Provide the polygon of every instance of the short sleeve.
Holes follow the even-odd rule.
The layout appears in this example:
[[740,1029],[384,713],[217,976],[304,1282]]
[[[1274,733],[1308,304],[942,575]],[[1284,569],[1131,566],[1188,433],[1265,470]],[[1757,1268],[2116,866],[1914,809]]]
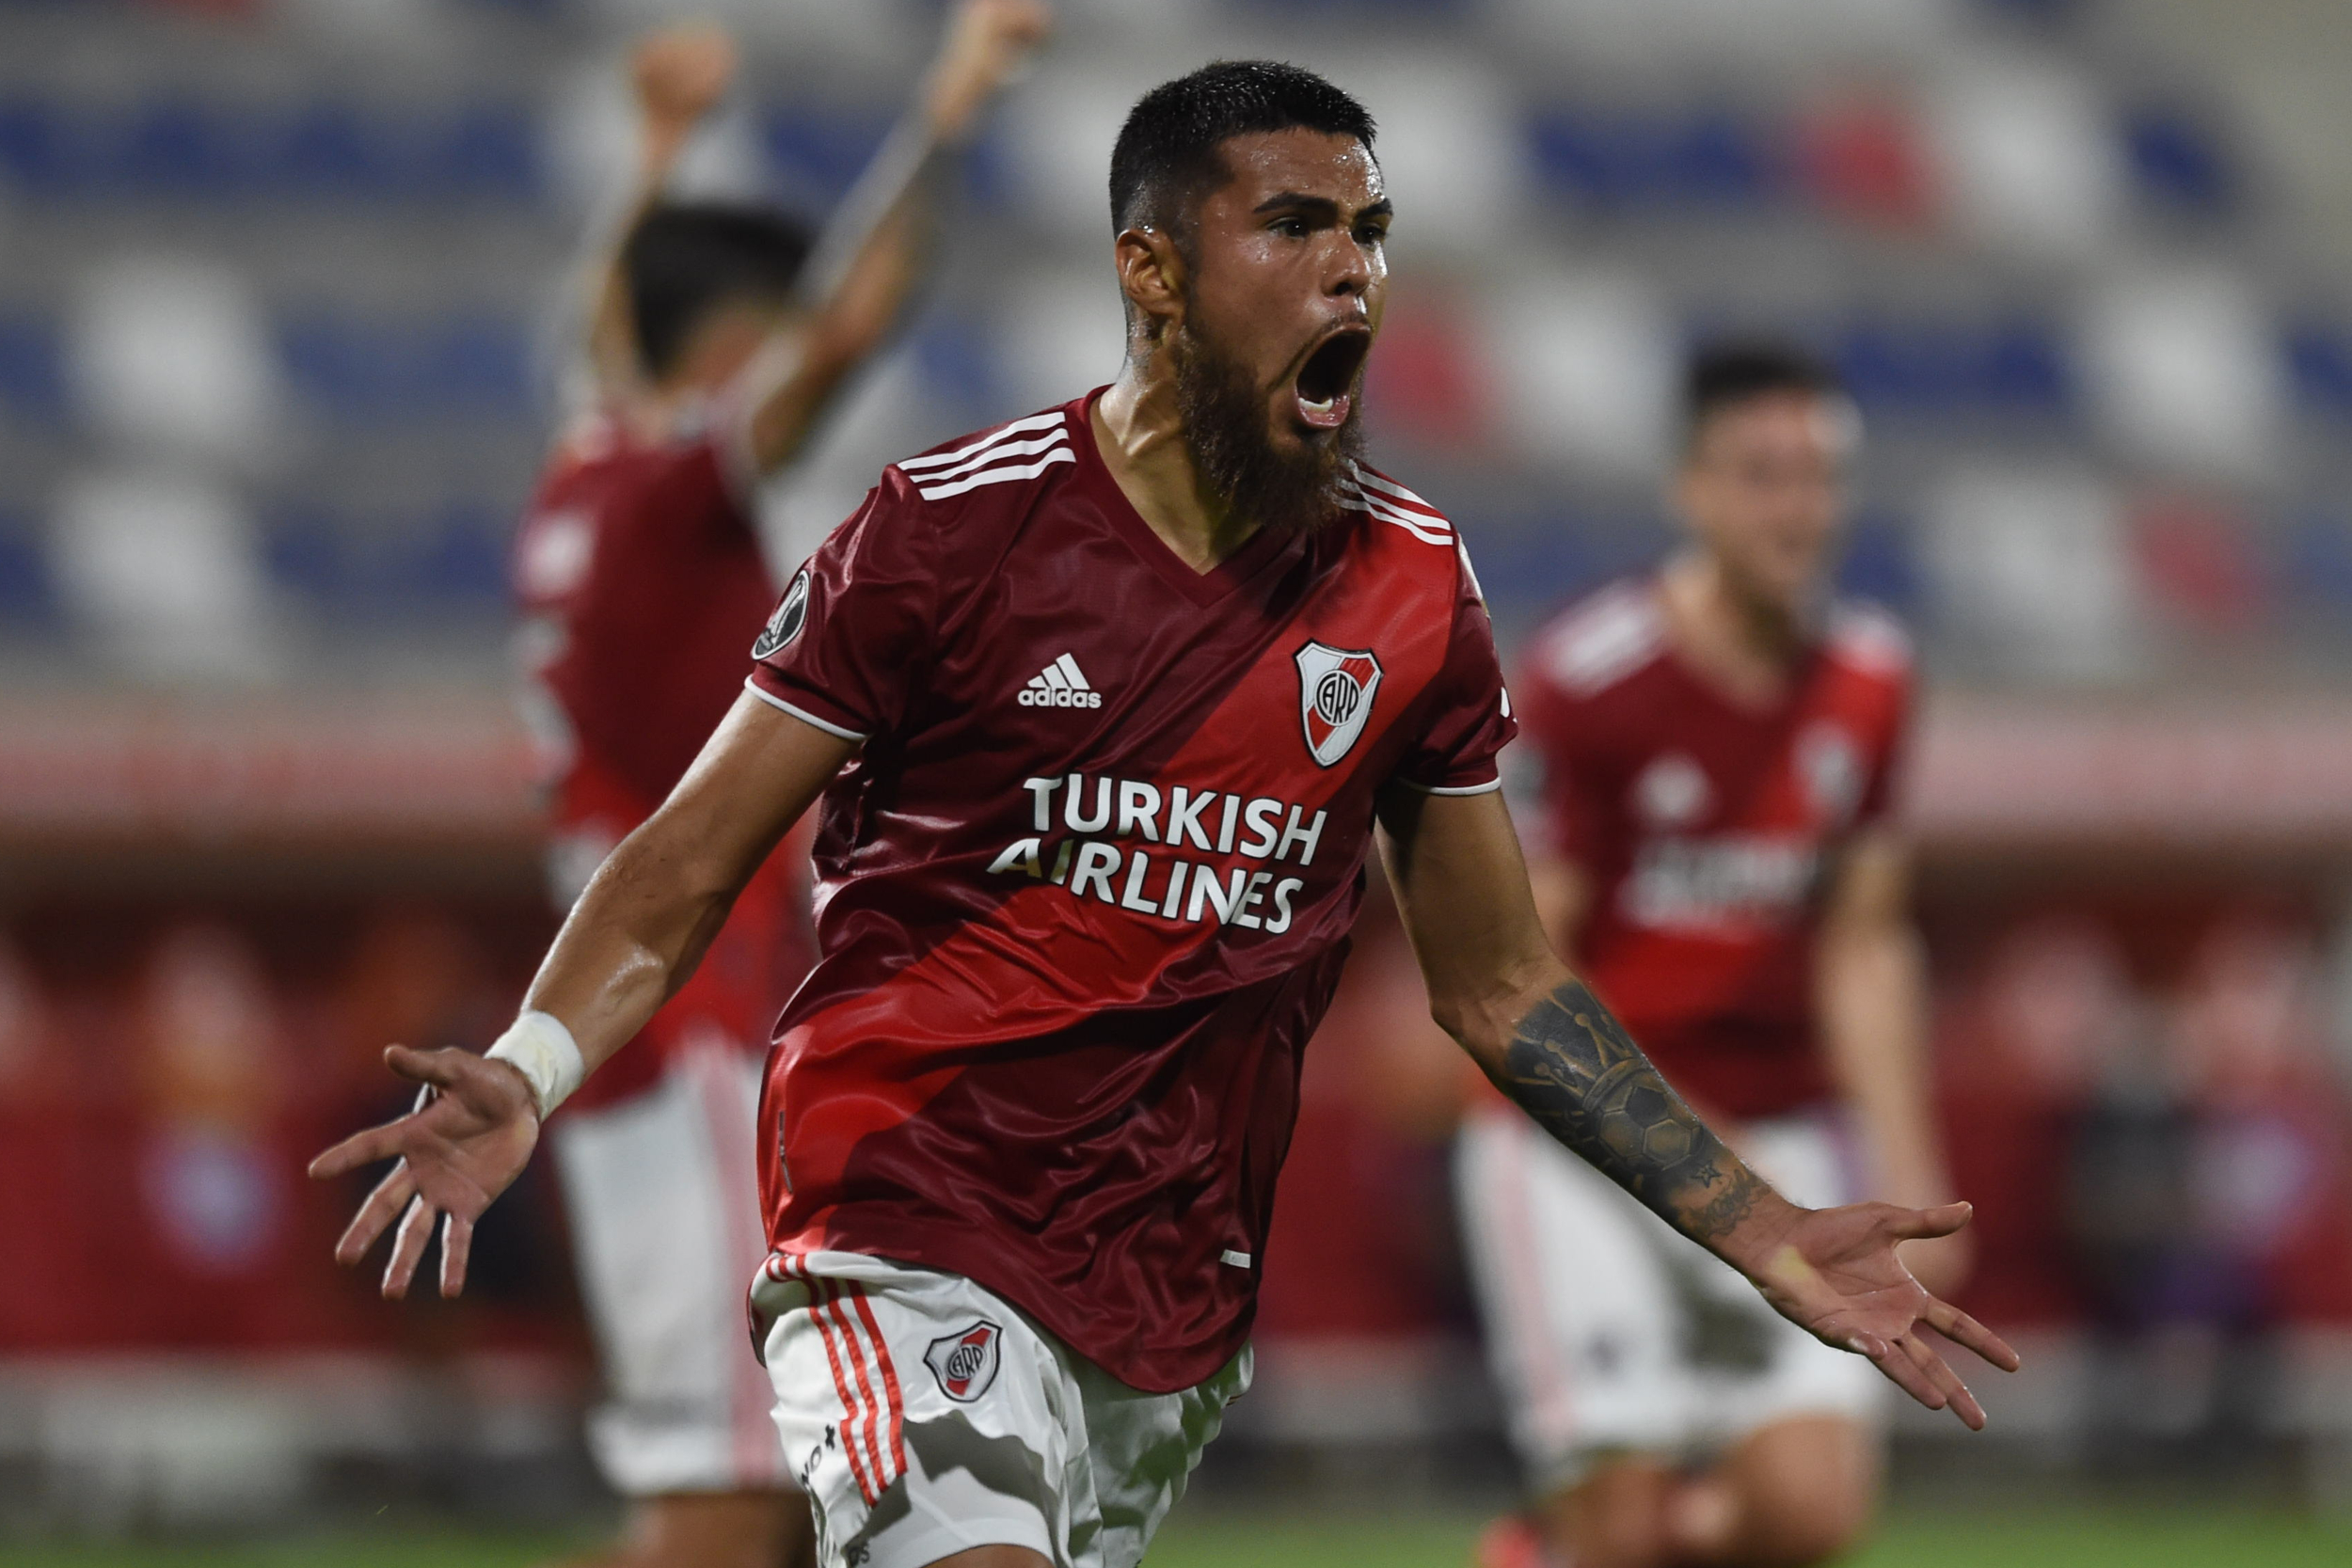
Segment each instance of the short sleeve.
[[1464,795],[1486,793],[1502,788],[1498,756],[1518,732],[1495,647],[1490,619],[1466,562],[1460,566],[1447,658],[1432,687],[1425,725],[1399,764],[1392,777],[1408,787],[1427,794]]
[[754,665],[748,688],[765,701],[844,739],[865,740],[903,721],[910,692],[930,664],[940,575],[931,555],[936,537],[902,477],[894,469],[795,575],[752,651]]
[[1525,777],[1514,783],[1529,799],[1530,847],[1553,858],[1589,868],[1597,863],[1598,842],[1608,830],[1599,767],[1585,741],[1576,699],[1562,688],[1542,657],[1547,639],[1537,638],[1534,651],[1524,659],[1517,679],[1526,740],[1513,754]]

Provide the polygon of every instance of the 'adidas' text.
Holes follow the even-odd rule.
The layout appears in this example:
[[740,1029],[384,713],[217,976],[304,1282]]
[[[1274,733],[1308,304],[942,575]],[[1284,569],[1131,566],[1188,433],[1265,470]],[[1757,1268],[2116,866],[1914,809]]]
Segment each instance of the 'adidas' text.
[[1072,655],[1064,653],[1030,680],[1017,695],[1020,705],[1073,708],[1099,708],[1102,705],[1102,693],[1091,689]]

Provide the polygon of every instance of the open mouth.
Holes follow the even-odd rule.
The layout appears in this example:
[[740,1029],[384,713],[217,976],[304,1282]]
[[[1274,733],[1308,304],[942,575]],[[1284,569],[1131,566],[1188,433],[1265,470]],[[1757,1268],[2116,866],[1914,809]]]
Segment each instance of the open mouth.
[[1312,429],[1335,429],[1344,424],[1352,409],[1353,388],[1371,344],[1370,332],[1358,328],[1339,331],[1327,339],[1310,355],[1298,372],[1294,388],[1299,417]]

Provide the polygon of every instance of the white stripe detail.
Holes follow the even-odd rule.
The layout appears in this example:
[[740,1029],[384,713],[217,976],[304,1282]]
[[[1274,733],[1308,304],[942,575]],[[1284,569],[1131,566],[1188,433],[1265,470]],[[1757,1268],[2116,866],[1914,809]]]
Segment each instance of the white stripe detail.
[[1430,513],[1432,521],[1440,522],[1445,520],[1437,508],[1416,494],[1388,480],[1359,465],[1353,469],[1354,477],[1359,484]]
[[930,489],[917,488],[924,499],[935,500],[960,495],[981,485],[1032,479],[1056,463],[1075,463],[1075,453],[1067,445],[1055,449],[1034,463],[1017,467],[990,469],[951,483]]
[[988,466],[1003,459],[1037,453],[1068,443],[1067,430],[1057,429],[1033,440],[1003,442],[962,463],[913,477],[918,485],[937,484]]
[[866,734],[849,730],[809,713],[770,693],[747,676],[744,687],[751,694],[772,706],[826,733],[845,740],[862,742],[870,737]]
[[1495,792],[1502,788],[1500,777],[1487,783],[1469,786],[1440,787],[1424,786],[1399,775],[1395,782],[1419,793],[1428,796],[1450,797],[1465,797]]
[[1252,1254],[1232,1249],[1226,1249],[1220,1253],[1220,1261],[1232,1266],[1246,1270],[1252,1267]]
[[1065,414],[1059,410],[1010,422],[994,432],[954,451],[908,458],[896,465],[904,472],[949,466],[1023,432],[1046,429],[1065,423]]
[[1072,689],[1072,684],[1064,674],[1057,661],[1047,666],[1038,677],[1032,677],[1031,686],[1042,685],[1047,689]]
[[1407,512],[1391,503],[1358,490],[1349,497],[1376,519],[1403,528],[1423,543],[1440,546],[1451,546],[1455,536],[1441,524]]
[[1089,685],[1072,655],[1065,651],[1055,662],[1054,668],[1057,668],[1074,689],[1081,690],[1090,689]]

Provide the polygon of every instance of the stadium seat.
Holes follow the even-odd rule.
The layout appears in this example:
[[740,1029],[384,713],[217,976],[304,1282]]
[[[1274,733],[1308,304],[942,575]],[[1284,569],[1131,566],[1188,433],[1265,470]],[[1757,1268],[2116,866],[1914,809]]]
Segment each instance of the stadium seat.
[[0,405],[10,421],[47,428],[66,421],[70,413],[63,371],[61,336],[54,320],[28,314],[0,314]]
[[2163,207],[2208,217],[2222,215],[2233,208],[2238,196],[2237,173],[2218,142],[2197,118],[2183,108],[2159,105],[2137,108],[2124,119],[2124,144],[2140,191]]
[[2293,392],[2298,404],[2309,411],[2335,416],[2352,415],[2352,334],[2326,325],[2305,321],[2289,325],[2283,334],[2283,355]]
[[84,187],[89,168],[82,158],[65,117],[56,104],[40,99],[24,98],[0,103],[0,169],[27,196],[58,197]]
[[800,107],[771,106],[761,115],[761,139],[779,184],[789,198],[806,205],[830,206],[849,191],[891,127],[887,116],[846,116],[818,112]]
[[1599,115],[1554,108],[1535,115],[1528,131],[1534,165],[1553,191],[1583,205],[1603,210],[1741,207],[1765,203],[1784,196],[1788,183],[1784,157],[1761,130],[1725,110],[1674,117]]
[[321,101],[296,111],[290,120],[272,134],[265,173],[274,191],[293,197],[341,199],[382,199],[398,194],[404,182],[400,152],[384,126],[371,123],[349,103]]
[[101,135],[109,150],[103,159],[103,180],[117,190],[143,197],[220,200],[247,193],[255,173],[252,126],[241,125],[219,106],[188,100],[167,99],[141,105],[124,121]]
[[45,553],[32,519],[20,515],[0,514],[0,621],[18,630],[47,626],[55,618],[55,605]]
[[2091,295],[2083,313],[2080,333],[2086,385],[2098,423],[2122,450],[2163,471],[2235,479],[2266,478],[2280,451],[2289,391],[2265,305],[2249,280],[2231,270],[2217,269],[2118,277]]

